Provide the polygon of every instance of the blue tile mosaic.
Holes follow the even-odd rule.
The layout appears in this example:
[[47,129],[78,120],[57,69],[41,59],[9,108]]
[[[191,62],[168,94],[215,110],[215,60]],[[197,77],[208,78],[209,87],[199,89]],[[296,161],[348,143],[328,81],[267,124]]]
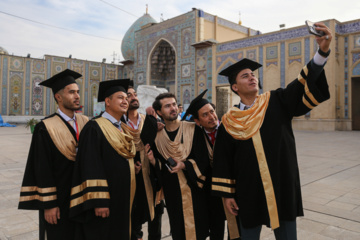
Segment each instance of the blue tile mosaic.
[[[348,50],[347,52],[348,46],[348,37],[345,37],[344,40],[345,43],[344,44],[345,55],[344,56],[344,84],[345,88],[348,88],[348,68],[347,64],[348,58]],[[344,94],[345,102],[344,111],[345,109],[345,114],[344,118],[347,119],[349,118],[348,113],[348,106],[347,102],[348,96],[348,92],[345,92]]]
[[285,88],[285,42],[281,42],[280,49],[280,71],[281,81],[280,79],[281,87],[284,88]]
[[[2,71],[2,114],[5,115],[7,114],[7,92],[8,72],[6,71]],[[8,58],[6,57],[4,57],[3,62],[3,68],[1,69],[8,69]]]
[[336,24],[335,31],[336,29],[336,33],[342,34],[346,34],[358,32],[360,31],[360,21],[356,21],[356,22],[345,23],[341,24]]
[[217,51],[218,53],[228,51],[255,46],[272,43],[272,42],[276,42],[283,41],[296,38],[307,36],[309,35],[308,31],[306,27],[302,27],[302,28],[293,29],[269,34],[256,36],[249,38],[224,43],[217,46]]

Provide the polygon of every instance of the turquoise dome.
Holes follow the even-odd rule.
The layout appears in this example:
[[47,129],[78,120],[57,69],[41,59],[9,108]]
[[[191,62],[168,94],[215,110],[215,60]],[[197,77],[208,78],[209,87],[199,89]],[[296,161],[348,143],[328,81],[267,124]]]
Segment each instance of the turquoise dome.
[[135,32],[141,29],[141,27],[147,24],[152,23],[157,23],[155,19],[153,18],[148,14],[145,14],[133,23],[124,36],[124,37],[121,44],[121,49],[123,57],[126,60],[134,60],[134,48],[135,48],[134,44],[135,36]]

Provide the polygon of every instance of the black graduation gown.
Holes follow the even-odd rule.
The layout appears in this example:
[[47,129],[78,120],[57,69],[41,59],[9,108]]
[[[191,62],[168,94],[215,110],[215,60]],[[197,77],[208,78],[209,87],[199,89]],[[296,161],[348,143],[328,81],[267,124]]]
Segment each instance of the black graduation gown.
[[[260,132],[262,142],[274,190],[278,210],[279,220],[292,221],[298,216],[303,216],[301,189],[296,151],[295,141],[291,123],[294,116],[299,116],[308,112],[317,104],[309,98],[310,94],[305,92],[305,86],[297,78],[285,88],[271,91],[268,105]],[[252,139],[244,140],[235,140],[225,129],[221,124],[217,137],[214,151],[213,187],[213,194],[229,198],[235,198],[239,208],[238,212],[242,225],[246,228],[251,228],[260,225],[269,225],[269,215],[258,163]],[[319,104],[330,98],[324,70],[317,77],[313,70],[310,62],[307,66],[308,74],[301,70],[301,76],[306,80],[309,91]],[[214,190],[214,186],[223,187],[224,191]],[[214,178],[222,178],[228,181],[222,183]]]
[[[212,168],[212,166],[210,166],[206,177],[206,182],[204,186],[204,190],[206,191],[208,204],[209,218],[210,240],[222,240],[224,239],[225,229],[225,220],[226,220],[222,198],[218,196],[212,196],[211,191]],[[208,135],[202,127],[204,137],[212,149],[214,147],[209,138]]]
[[[40,239],[44,239],[44,234],[46,230],[48,240],[57,239],[61,240],[66,239],[74,239],[75,223],[69,220],[69,208],[71,184],[74,162],[66,158],[57,148],[53,142],[43,122],[42,121],[36,125],[33,135],[23,180],[22,187],[36,187],[38,191],[21,191],[18,209],[40,210],[39,215],[39,221]],[[60,207],[60,218],[55,225],[50,224],[45,221],[44,214],[44,209],[49,209],[56,207]],[[76,138],[76,134],[73,128],[59,115],[55,113],[46,118],[50,118],[58,115],[65,123],[72,135]],[[26,201],[22,201],[22,197],[34,197],[34,200]]]
[[[155,147],[154,151],[155,157],[160,160],[162,166],[160,170],[159,162],[157,161],[155,166],[160,183],[163,188],[166,206],[169,217],[172,238],[175,240],[182,240],[186,239],[185,230],[182,199],[182,195],[177,174],[170,173],[165,165],[166,160],[164,158]],[[187,169],[183,171],[191,191],[196,233],[196,240],[204,240],[209,234],[209,225],[208,210],[207,195],[205,191],[198,186],[198,182],[202,182],[198,178],[191,162],[187,160],[184,163]],[[193,159],[196,163],[201,173],[206,176],[209,166],[209,158],[204,136],[200,127],[196,126],[193,138],[192,149],[187,159]],[[168,134],[171,140],[175,139],[177,131]]]
[[[104,240],[121,239],[128,240],[130,236],[130,185],[131,177],[129,164],[128,160],[118,154],[116,150],[110,145],[98,124],[93,119],[86,124],[80,135],[79,146],[75,164],[72,185],[72,192],[70,206],[70,217],[82,223],[82,231],[77,231],[77,234],[81,232],[81,236],[77,236],[77,239],[96,240],[100,239]],[[95,216],[95,208],[110,208],[110,214],[108,218],[104,218]],[[89,183],[78,191],[74,191],[86,181]],[[81,199],[84,201],[79,204],[75,205],[76,199]],[[106,182],[107,187],[99,182]]]

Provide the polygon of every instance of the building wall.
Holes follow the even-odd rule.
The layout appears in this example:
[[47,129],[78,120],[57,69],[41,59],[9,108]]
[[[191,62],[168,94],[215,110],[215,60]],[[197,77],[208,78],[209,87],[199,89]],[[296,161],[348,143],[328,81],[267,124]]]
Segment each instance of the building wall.
[[83,114],[92,116],[93,109],[93,99],[97,97],[99,81],[102,81],[116,78],[122,70],[120,66],[115,65],[54,56],[45,55],[44,59],[38,59],[25,57],[5,55],[0,55],[0,81],[2,84],[2,90],[0,94],[0,114],[4,115],[25,116],[45,116],[51,114],[56,110],[57,106],[52,93],[51,89],[39,85],[39,83],[68,68],[82,74],[82,77],[76,80],[79,85],[81,100],[81,105],[84,105]]
[[[299,27],[293,28],[280,31],[222,43],[216,45],[216,68],[213,81],[217,87],[222,87],[228,85],[227,78],[217,75],[221,70],[245,57],[252,59],[261,63],[263,66],[257,73],[263,83],[264,91],[275,89],[279,87],[284,87],[297,77],[303,66],[307,64],[311,59],[318,47],[314,36],[310,35],[304,25]],[[360,20],[355,20],[350,22],[342,23],[335,20],[328,20],[324,23],[331,29],[334,34],[334,39],[331,44],[332,53],[325,67],[331,98],[314,109],[308,115],[295,118],[294,123],[294,128],[299,129],[338,130],[351,130],[351,78],[360,75]],[[216,101],[216,96],[212,95],[212,100]]]

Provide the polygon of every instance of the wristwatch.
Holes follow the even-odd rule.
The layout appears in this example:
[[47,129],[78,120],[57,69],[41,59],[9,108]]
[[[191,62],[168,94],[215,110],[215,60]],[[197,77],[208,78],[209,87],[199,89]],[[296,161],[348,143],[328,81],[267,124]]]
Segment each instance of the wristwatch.
[[327,52],[323,52],[319,47],[318,49],[318,53],[323,57],[327,58],[329,55],[331,51],[330,48]]

